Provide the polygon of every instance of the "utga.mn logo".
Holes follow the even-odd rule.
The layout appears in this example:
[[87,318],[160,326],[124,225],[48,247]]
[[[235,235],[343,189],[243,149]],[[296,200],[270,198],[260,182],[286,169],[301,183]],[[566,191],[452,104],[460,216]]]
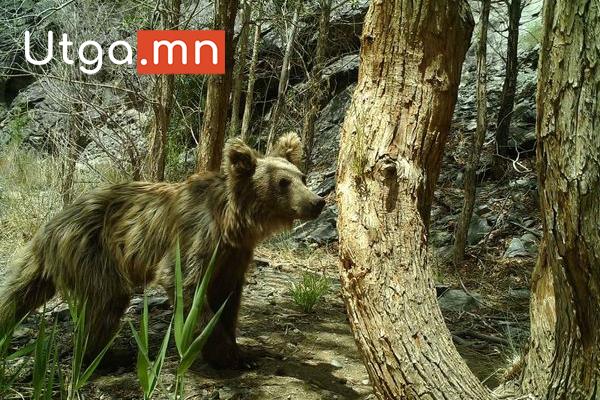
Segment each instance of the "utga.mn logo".
[[[139,30],[137,34],[136,66],[138,74],[225,74],[225,32],[221,30]],[[133,64],[134,60],[134,51],[129,43],[122,40],[113,42],[106,50],[97,41],[89,40],[82,43],[75,49],[74,43],[69,40],[68,34],[63,33],[61,39],[57,44],[59,49],[56,59],[70,65],[74,65],[77,58],[80,63],[79,68],[84,74],[93,75],[100,71],[106,56],[110,62],[116,65]],[[34,65],[44,65],[55,59],[54,52],[55,48],[54,43],[55,39],[53,31],[48,31],[46,53],[43,59],[37,59],[32,55],[31,46],[31,32],[25,31],[25,60]]]

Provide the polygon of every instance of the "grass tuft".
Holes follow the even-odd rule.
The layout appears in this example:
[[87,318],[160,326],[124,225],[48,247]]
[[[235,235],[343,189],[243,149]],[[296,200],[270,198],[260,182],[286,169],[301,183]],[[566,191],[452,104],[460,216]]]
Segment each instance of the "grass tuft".
[[330,283],[328,278],[314,273],[304,273],[300,281],[291,284],[290,292],[294,301],[305,313],[309,313],[313,312],[315,306],[319,301],[330,289]]

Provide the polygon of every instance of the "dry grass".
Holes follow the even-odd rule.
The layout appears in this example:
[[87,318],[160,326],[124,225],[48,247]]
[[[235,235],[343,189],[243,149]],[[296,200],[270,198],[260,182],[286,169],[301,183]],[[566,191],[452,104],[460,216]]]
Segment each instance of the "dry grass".
[[[47,220],[62,209],[61,186],[64,160],[59,157],[50,156],[15,146],[10,146],[0,151],[0,272],[15,252],[26,243]],[[79,168],[73,190],[75,198],[84,192],[104,183],[112,183],[122,181],[127,178],[108,165],[98,165],[92,170],[88,168]]]
[[0,152],[0,267],[4,265],[6,261],[14,252],[28,241],[44,222],[62,207],[58,189],[60,185],[60,164],[50,157],[43,158],[34,152],[10,147]]

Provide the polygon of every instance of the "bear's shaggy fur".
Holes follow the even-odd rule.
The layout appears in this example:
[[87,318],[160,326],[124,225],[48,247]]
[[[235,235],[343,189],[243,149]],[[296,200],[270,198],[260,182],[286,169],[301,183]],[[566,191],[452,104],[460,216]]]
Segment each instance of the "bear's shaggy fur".
[[163,286],[173,300],[174,292],[174,245],[179,237],[184,273],[184,299],[190,300],[216,245],[220,242],[217,264],[208,291],[208,304],[203,313],[201,325],[205,324],[229,296],[227,306],[203,353],[205,360],[218,367],[240,367],[240,356],[236,341],[236,325],[245,273],[258,243],[274,233],[290,227],[295,219],[308,219],[316,217],[324,207],[324,200],[306,188],[304,176],[298,168],[301,158],[301,144],[296,134],[282,136],[269,156],[262,157],[238,139],[229,141],[224,151],[224,160],[220,173],[193,175],[184,183],[154,183],[134,182],[112,186],[87,193],[48,222],[35,236],[12,265],[0,293],[0,334],[16,321],[54,296],[56,290],[87,302],[90,328],[89,351],[92,355],[103,347],[114,333],[134,291],[152,284]]

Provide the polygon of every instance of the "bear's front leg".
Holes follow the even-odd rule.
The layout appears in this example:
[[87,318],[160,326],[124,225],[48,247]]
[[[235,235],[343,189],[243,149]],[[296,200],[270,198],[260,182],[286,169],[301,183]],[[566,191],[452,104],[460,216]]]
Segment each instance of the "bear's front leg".
[[204,311],[204,323],[200,326],[205,326],[212,317],[215,311],[219,309],[226,298],[227,302],[218,322],[203,349],[203,359],[215,368],[224,369],[236,369],[243,368],[244,365],[241,352],[236,342],[236,335],[238,314],[241,300],[242,282],[238,283],[228,297],[218,296],[216,301],[209,301],[210,305],[209,309]]

